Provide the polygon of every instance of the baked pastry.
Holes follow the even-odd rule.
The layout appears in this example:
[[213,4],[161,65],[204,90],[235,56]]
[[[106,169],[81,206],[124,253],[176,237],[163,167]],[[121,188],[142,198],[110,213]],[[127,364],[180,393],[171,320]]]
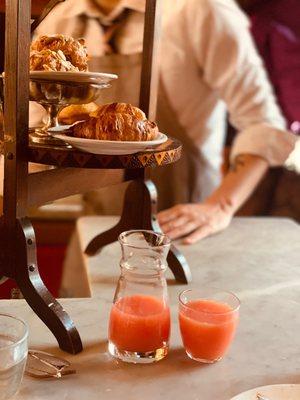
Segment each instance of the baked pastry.
[[139,108],[127,103],[107,103],[109,104],[100,105],[95,112],[91,113],[92,118],[93,117],[99,117],[105,114],[116,113],[127,114],[135,117],[136,119],[141,120],[145,120],[147,119],[145,113],[140,109]]
[[31,52],[41,52],[45,50],[50,50],[57,53],[60,51],[63,53],[67,61],[70,62],[77,71],[87,71],[88,67],[87,60],[88,62],[88,57],[84,39],[77,40],[71,37],[66,36],[64,35],[58,34],[49,36],[45,35],[41,36],[33,42],[32,41],[31,48]]
[[76,122],[78,121],[82,121],[86,120],[90,118],[90,114],[98,109],[98,108],[97,104],[93,103],[88,103],[90,104],[76,105],[71,105],[62,109],[58,116],[59,123],[64,124],[71,125]]
[[97,110],[89,115],[92,116],[86,121],[76,124],[72,129],[72,135],[75,137],[90,139],[117,141],[147,141],[154,140],[158,134],[158,128],[156,124],[147,120],[143,111],[129,104],[121,103],[112,103],[100,106],[99,106]]
[[61,72],[70,71],[78,71],[78,69],[76,68],[67,60],[62,51],[56,52],[48,49],[40,51],[32,51],[30,54],[30,71],[57,71]]

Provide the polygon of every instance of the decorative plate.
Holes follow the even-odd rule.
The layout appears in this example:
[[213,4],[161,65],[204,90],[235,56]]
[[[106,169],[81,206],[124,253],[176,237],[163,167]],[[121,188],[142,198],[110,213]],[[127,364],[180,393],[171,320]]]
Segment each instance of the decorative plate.
[[300,384],[279,384],[277,385],[272,385],[255,388],[248,391],[242,393],[232,398],[231,400],[258,400],[260,394],[261,399],[272,400],[300,400]]
[[60,72],[38,71],[30,71],[30,79],[37,81],[44,80],[54,82],[52,81],[67,82],[90,83],[94,83],[107,84],[114,80],[118,79],[118,76],[114,74],[90,72]]
[[74,147],[83,151],[94,154],[115,155],[124,155],[137,153],[145,150],[149,148],[150,149],[166,142],[168,138],[165,134],[159,133],[157,139],[150,141],[112,141],[89,139],[71,137],[63,133],[58,131],[58,128],[50,128],[49,133],[54,137],[63,140]]

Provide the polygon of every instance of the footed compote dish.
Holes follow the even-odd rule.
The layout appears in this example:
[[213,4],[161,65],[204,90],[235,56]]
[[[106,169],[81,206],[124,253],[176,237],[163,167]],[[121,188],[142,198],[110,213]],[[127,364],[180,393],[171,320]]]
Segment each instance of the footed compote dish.
[[102,73],[78,72],[59,72],[37,71],[30,71],[30,100],[40,104],[47,110],[47,117],[44,126],[33,129],[30,133],[30,139],[32,143],[43,145],[68,146],[65,142],[57,138],[52,137],[48,131],[51,128],[59,126],[58,115],[61,109],[69,105],[91,103],[99,98],[100,91],[109,87],[112,80],[117,79],[117,75]]

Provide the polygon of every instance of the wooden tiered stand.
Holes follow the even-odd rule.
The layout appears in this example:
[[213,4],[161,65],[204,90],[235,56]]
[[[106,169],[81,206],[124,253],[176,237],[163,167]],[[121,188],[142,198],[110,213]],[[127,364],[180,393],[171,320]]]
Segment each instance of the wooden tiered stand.
[[[4,201],[4,208],[0,223],[0,241],[1,245],[0,266],[0,279],[6,276],[15,280],[27,302],[53,333],[62,349],[75,354],[82,350],[81,339],[71,319],[62,307],[52,296],[44,285],[39,275],[36,256],[36,243],[35,234],[28,216],[28,208],[71,195],[126,181],[131,181],[126,194],[123,213],[118,225],[94,239],[88,246],[86,252],[93,255],[103,246],[116,240],[121,231],[132,229],[147,229],[160,230],[155,218],[156,210],[156,190],[149,178],[150,168],[159,167],[177,161],[181,153],[181,145],[178,141],[170,139],[167,143],[156,149],[132,155],[122,156],[94,155],[74,150],[28,144],[29,70],[30,22],[31,0],[6,0],[5,94],[5,130],[4,153],[5,160]],[[144,39],[144,52],[141,85],[140,106],[150,119],[155,119],[155,114],[158,77],[157,70],[157,46],[159,34],[160,0],[147,0]],[[183,256],[173,247],[168,258],[169,265],[177,280],[186,283],[191,279],[189,268]],[[33,174],[28,173],[28,162],[55,166],[56,168]]]

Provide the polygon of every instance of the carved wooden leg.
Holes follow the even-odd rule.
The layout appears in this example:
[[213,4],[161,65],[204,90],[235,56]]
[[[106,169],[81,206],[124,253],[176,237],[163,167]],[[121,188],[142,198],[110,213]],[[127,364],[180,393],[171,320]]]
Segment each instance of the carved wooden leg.
[[181,252],[173,245],[172,245],[169,253],[167,258],[168,264],[176,280],[176,281],[181,282],[186,284],[191,282],[192,280],[192,275],[188,264],[187,261]]
[[[5,259],[1,260],[2,268],[4,275],[14,279],[18,285],[25,299],[33,310],[52,332],[56,338],[61,349],[72,354],[76,354],[82,350],[82,343],[78,332],[69,316],[59,303],[53,297],[45,286],[40,277],[37,264],[36,255],[35,234],[32,226],[29,220],[25,218],[16,221],[15,250],[15,255],[13,263],[8,263],[5,268]],[[0,236],[3,238],[3,228]]]
[[154,184],[150,181],[138,180],[133,180],[126,190],[122,215],[118,224],[109,230],[98,235],[89,243],[85,251],[86,254],[90,256],[95,255],[103,247],[118,240],[118,237],[122,232],[133,229],[152,229],[152,220],[154,213],[151,206],[156,205],[156,192]]
[[[118,224],[111,229],[96,236],[88,245],[85,251],[87,255],[95,255],[104,246],[116,241],[122,232],[133,229],[141,229],[152,230],[157,232],[161,232],[156,216],[157,212],[157,192],[155,186],[151,180],[137,179],[130,183],[126,191],[122,215]],[[169,267],[172,271],[177,281],[187,283],[191,281],[191,273],[187,262],[183,255],[177,250],[175,246],[172,246],[168,258]]]

